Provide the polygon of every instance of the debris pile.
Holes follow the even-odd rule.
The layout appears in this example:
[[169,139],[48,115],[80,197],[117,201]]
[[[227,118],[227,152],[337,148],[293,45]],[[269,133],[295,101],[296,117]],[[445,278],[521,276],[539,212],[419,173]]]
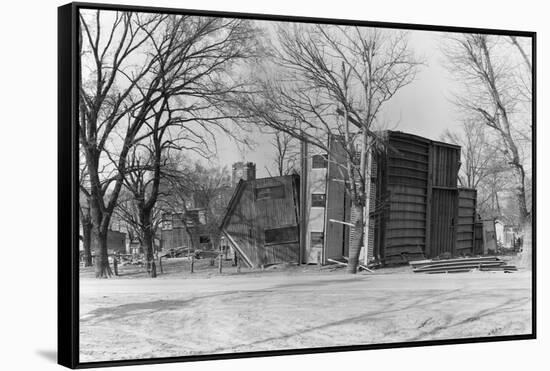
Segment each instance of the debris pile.
[[469,272],[473,270],[486,271],[501,271],[509,273],[510,272],[517,271],[517,267],[512,265],[508,265],[506,261],[501,260],[496,257],[479,257],[475,258],[462,258],[438,260],[422,260],[408,262],[413,269],[413,273],[425,273],[429,274],[444,273],[452,273]]

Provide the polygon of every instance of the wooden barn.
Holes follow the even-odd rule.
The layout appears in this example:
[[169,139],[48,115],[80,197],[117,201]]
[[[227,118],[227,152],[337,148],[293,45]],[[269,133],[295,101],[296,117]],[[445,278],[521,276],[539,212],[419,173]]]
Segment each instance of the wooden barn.
[[224,218],[221,225],[222,232],[233,248],[249,267],[257,267],[281,263],[298,263],[300,250],[299,233],[299,177],[295,175],[246,180],[240,180],[230,201]]

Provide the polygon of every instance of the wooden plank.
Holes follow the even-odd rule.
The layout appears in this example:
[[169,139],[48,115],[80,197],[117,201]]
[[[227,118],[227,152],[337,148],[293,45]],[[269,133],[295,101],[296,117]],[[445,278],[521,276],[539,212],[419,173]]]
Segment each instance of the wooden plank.
[[403,178],[419,180],[424,181],[427,179],[424,177],[423,177],[412,175],[400,173],[401,174],[393,173],[389,173],[389,176],[397,178]]
[[446,269],[446,268],[463,267],[479,267],[488,266],[486,267],[495,266],[501,266],[506,263],[502,261],[483,261],[481,262],[468,262],[440,263],[428,264],[414,269],[419,270],[417,271],[429,270],[437,268]]
[[344,197],[346,192],[344,183],[340,182],[335,182],[334,179],[346,180],[347,176],[340,167],[346,160],[346,154],[341,142],[334,136],[329,137],[329,160],[327,168],[326,202],[324,226],[325,233],[324,244],[324,258],[340,258],[343,254],[344,247],[343,243],[345,226],[341,223],[335,223],[330,220],[344,221],[345,215],[345,201]]
[[329,258],[325,259],[329,262],[339,265],[347,267],[348,265],[347,263],[336,260]]
[[432,182],[433,174],[433,169],[432,171],[433,163],[433,150],[431,145],[429,148],[428,167],[426,197],[426,203],[425,210],[426,220],[425,229],[426,227],[425,236],[425,241],[424,254],[427,256],[432,256],[433,254],[431,243],[432,207],[433,180]]
[[388,158],[392,160],[396,160],[408,162],[416,163],[424,165],[427,165],[428,163],[429,162],[425,159],[424,158],[420,159],[413,158],[400,156],[394,155],[388,155]]
[[421,169],[409,166],[394,164],[393,164],[389,167],[391,168],[395,168],[408,170],[420,172],[426,173],[428,172],[427,168],[425,169]]

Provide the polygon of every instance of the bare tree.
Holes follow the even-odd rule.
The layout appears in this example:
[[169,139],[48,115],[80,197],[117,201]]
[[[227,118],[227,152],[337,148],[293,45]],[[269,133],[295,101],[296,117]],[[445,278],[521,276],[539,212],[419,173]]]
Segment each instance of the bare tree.
[[[109,223],[127,175],[135,170],[128,166],[128,156],[132,147],[159,130],[151,130],[151,123],[160,114],[164,118],[163,109],[173,98],[175,111],[178,97],[189,97],[197,99],[204,97],[215,97],[224,88],[222,75],[232,66],[233,62],[250,54],[249,46],[252,35],[250,23],[245,20],[123,12],[105,12],[96,11],[92,13],[81,12],[80,23],[81,68],[79,129],[80,141],[90,176],[90,203],[93,222],[99,244],[99,256],[96,273],[96,277],[109,277],[111,273],[107,256],[107,232]],[[100,176],[100,168],[105,161],[111,165],[110,174],[105,177]],[[188,116],[180,120],[191,120],[193,112],[187,104],[183,110]]]
[[339,168],[347,180],[346,189],[350,197],[353,217],[348,269],[351,274],[356,272],[363,239],[364,225],[364,210],[367,199],[366,177],[368,148],[377,137],[371,130],[382,107],[402,88],[414,80],[419,64],[409,47],[406,33],[373,28],[318,25],[287,25],[278,28],[278,37],[273,48],[270,70],[278,74],[265,73],[259,84],[259,93],[247,97],[240,105],[262,124],[329,152],[327,137],[332,134],[340,138],[346,154],[344,163]]
[[459,130],[456,131],[446,130],[441,138],[446,141],[461,146],[461,165],[458,177],[459,182],[461,186],[469,188],[476,188],[491,174],[495,171],[495,164],[500,161],[501,165],[503,161],[499,158],[500,154],[498,150],[491,144],[486,132],[487,128],[472,121],[464,121],[461,125]]
[[[206,228],[211,238],[213,245],[217,244],[220,236],[219,226],[223,217],[225,214],[226,208],[233,191],[230,174],[227,168],[223,167],[217,167],[207,168],[198,162],[190,164],[185,162],[179,161],[173,169],[170,177],[166,180],[170,184],[171,194],[164,199],[165,210],[183,217],[182,221],[187,227],[192,226],[195,221],[190,217],[187,205],[193,205],[193,207],[205,209],[206,213]],[[188,227],[187,231],[190,236],[194,233],[193,229]]]
[[[276,169],[276,175],[281,176],[292,174],[296,169],[298,159],[299,151],[297,147],[297,139],[285,132],[277,131],[273,134],[273,138],[270,142],[274,150],[273,163]],[[272,175],[267,167],[266,170],[271,177]]]
[[87,175],[86,166],[81,166],[79,177],[79,219],[82,230],[82,236],[81,236],[84,253],[84,266],[88,267],[92,265],[92,253],[91,249],[93,225],[90,204],[90,193],[87,184]]
[[[521,224],[529,222],[531,215],[527,202],[528,197],[526,187],[529,176],[525,166],[525,153],[529,148],[531,141],[531,121],[530,112],[522,98],[524,94],[522,88],[514,76],[520,58],[514,58],[503,45],[505,37],[473,34],[449,35],[444,51],[448,58],[450,71],[461,80],[462,88],[456,95],[455,102],[467,118],[486,126],[494,133],[498,141],[494,146],[500,149],[502,155],[513,172],[516,186],[515,192],[519,211]],[[521,53],[524,59],[527,54]],[[503,49],[508,52],[503,54]]]

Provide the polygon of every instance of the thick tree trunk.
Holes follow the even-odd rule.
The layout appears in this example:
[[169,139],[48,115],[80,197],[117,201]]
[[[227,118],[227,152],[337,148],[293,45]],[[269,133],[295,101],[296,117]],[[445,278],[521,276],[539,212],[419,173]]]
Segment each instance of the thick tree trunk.
[[360,205],[352,202],[351,211],[352,219],[351,223],[354,224],[351,231],[352,235],[349,248],[349,257],[347,271],[348,273],[355,274],[359,263],[359,258],[363,242],[364,224],[364,208]]
[[146,265],[148,274],[152,278],[156,278],[157,274],[156,270],[156,266],[154,257],[153,240],[153,234],[150,228],[145,228],[144,233],[144,240],[143,238],[144,243],[146,260]]
[[92,230],[93,226],[90,220],[86,221],[82,220],[83,236],[84,259],[84,267],[88,267],[92,266],[92,253],[91,249],[92,235]]
[[107,241],[107,230],[103,231],[99,230],[97,234],[97,249],[95,253],[96,257],[95,272],[96,278],[108,278],[112,276],[112,271],[109,262],[108,258]]
[[522,165],[516,165],[515,169],[518,179],[517,196],[519,212],[520,222],[521,225],[528,225],[531,221],[531,214],[528,209],[527,204],[527,199],[525,183],[525,173]]

